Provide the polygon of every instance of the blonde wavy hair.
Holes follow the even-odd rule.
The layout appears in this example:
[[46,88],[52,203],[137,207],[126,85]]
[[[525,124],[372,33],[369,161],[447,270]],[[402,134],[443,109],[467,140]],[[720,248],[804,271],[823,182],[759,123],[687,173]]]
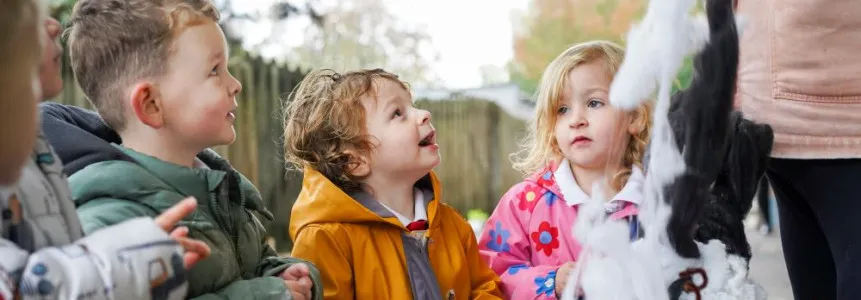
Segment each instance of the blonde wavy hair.
[[[581,43],[571,46],[551,62],[543,72],[536,96],[536,106],[535,113],[527,129],[527,134],[521,144],[521,150],[511,156],[514,168],[528,176],[562,160],[562,155],[554,135],[554,128],[556,121],[558,108],[563,100],[565,87],[570,71],[581,64],[602,60],[607,73],[614,77],[624,58],[624,49],[614,42],[599,40]],[[649,137],[651,123],[652,101],[647,101],[629,114],[633,127],[638,129],[637,134],[628,134],[627,148],[622,156],[621,169],[611,176],[610,187],[613,191],[620,191],[630,176],[634,166],[642,168],[642,163]],[[625,130],[626,126],[618,129]]]
[[342,74],[329,69],[323,69],[308,74],[295,89],[284,109],[284,149],[285,160],[298,168],[310,167],[321,173],[341,189],[348,192],[359,190],[363,176],[356,176],[352,171],[361,163],[360,156],[369,154],[373,147],[372,142],[366,128],[366,113],[361,101],[368,96],[376,97],[376,80],[390,80],[409,91],[409,86],[395,75],[380,69],[351,71]]

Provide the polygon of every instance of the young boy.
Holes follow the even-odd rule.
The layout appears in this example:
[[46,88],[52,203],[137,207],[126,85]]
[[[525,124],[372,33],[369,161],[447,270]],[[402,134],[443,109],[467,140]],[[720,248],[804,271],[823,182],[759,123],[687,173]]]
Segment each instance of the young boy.
[[294,242],[293,255],[313,262],[322,270],[325,299],[500,299],[497,275],[481,260],[472,227],[451,207],[441,203],[440,183],[431,170],[441,162],[429,111],[414,108],[408,87],[394,75],[378,69],[341,74],[326,70],[309,74],[298,87],[285,115],[285,150],[287,160],[304,169],[303,187],[291,214],[290,233]]
[[[213,4],[205,0],[80,0],[73,9],[69,43],[73,70],[81,87],[107,125],[117,133],[115,142],[123,145],[110,145],[108,140],[93,138],[110,131],[102,128],[93,133],[78,129],[77,124],[94,124],[89,114],[73,114],[74,110],[53,113],[67,113],[67,129],[48,133],[51,142],[63,158],[71,157],[64,151],[88,148],[92,151],[79,159],[106,158],[102,161],[90,160],[88,166],[70,175],[72,192],[85,233],[135,217],[155,215],[187,196],[194,196],[200,202],[200,209],[180,223],[189,228],[189,236],[205,241],[212,249],[211,256],[194,266],[189,273],[189,297],[243,299],[305,299],[322,296],[320,281],[310,279],[317,274],[313,266],[296,259],[279,257],[265,242],[265,230],[257,215],[273,219],[252,184],[208,147],[233,143],[234,138],[235,96],[242,88],[227,70],[228,49],[224,35],[217,23],[219,16]],[[65,140],[52,138],[74,133],[77,145],[62,144]],[[45,118],[52,116],[51,106],[43,106]],[[76,164],[74,157],[66,163]]]
[[[177,221],[195,210],[195,200],[189,199],[171,208],[155,220],[140,218],[109,227],[84,239],[60,162],[41,135],[34,142],[3,144],[3,149],[28,146],[30,157],[22,160],[24,167],[14,171],[21,176],[16,185],[0,185],[0,208],[2,215],[0,232],[0,299],[36,298],[69,299],[84,296],[94,299],[139,299],[143,298],[184,299],[187,289],[185,269],[207,255],[209,250],[205,244],[184,238],[188,229],[177,229],[169,237],[165,231],[173,228]],[[57,57],[61,52],[56,39],[60,32],[58,22],[50,18],[44,21],[44,31],[38,33],[32,30],[40,27],[47,12],[29,0],[5,1],[0,7],[0,12],[10,14],[0,17],[0,59],[6,67],[0,76],[0,85],[11,89],[13,93],[0,102],[20,105],[18,113],[25,112],[23,124],[3,124],[3,127],[19,129],[27,124],[38,124],[34,113],[38,98],[55,96],[62,88]],[[18,33],[17,43],[6,40],[3,33]],[[23,51],[9,53],[5,46],[14,46]],[[150,270],[151,262],[160,262],[161,269]],[[178,242],[189,251],[184,257]],[[9,80],[25,77],[26,83]],[[40,52],[42,56],[41,66],[38,61]],[[41,37],[42,47],[36,42]]]

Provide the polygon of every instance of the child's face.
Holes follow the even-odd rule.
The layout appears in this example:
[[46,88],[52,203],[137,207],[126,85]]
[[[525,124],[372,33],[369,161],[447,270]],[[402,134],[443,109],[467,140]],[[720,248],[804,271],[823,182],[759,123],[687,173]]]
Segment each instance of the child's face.
[[165,132],[172,134],[176,141],[201,149],[213,146],[231,144],[235,138],[234,124],[237,105],[235,96],[241,89],[241,85],[227,70],[228,51],[223,33],[217,24],[211,21],[206,22],[187,28],[174,40],[171,56],[168,60],[167,73],[158,83],[158,92],[162,102]]
[[396,179],[409,178],[419,179],[440,163],[440,157],[435,136],[435,131],[430,121],[431,115],[428,111],[420,109],[414,107],[410,93],[398,84],[387,79],[376,79],[374,83],[376,90],[376,100],[368,96],[362,103],[366,112],[366,127],[371,137],[374,147],[371,152],[369,165],[372,176],[379,176]]
[[63,83],[60,71],[61,69],[62,47],[59,40],[59,35],[61,32],[61,27],[58,21],[52,17],[48,17],[44,24],[45,43],[43,48],[42,59],[39,70],[40,81],[42,86],[42,97],[46,99],[54,98],[62,91]]
[[596,169],[608,167],[608,162],[619,163],[628,140],[625,129],[629,121],[625,113],[609,105],[608,95],[611,79],[600,61],[595,61],[580,64],[569,72],[563,99],[557,111],[557,117],[554,130],[556,141],[564,157],[575,166],[588,169]]

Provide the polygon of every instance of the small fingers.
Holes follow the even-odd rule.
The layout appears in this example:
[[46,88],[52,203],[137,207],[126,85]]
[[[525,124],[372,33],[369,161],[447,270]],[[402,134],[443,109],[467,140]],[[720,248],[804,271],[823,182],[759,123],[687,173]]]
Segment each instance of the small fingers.
[[178,227],[174,229],[174,230],[170,232],[170,237],[175,239],[187,237],[189,230],[187,227],[183,226],[182,227]]
[[195,210],[197,206],[197,200],[193,197],[188,197],[164,211],[159,216],[154,219],[155,223],[166,232],[170,232],[177,223]]

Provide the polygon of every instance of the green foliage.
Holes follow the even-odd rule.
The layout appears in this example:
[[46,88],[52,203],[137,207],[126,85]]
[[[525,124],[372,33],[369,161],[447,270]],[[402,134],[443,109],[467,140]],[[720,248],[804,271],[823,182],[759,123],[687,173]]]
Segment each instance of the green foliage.
[[486,221],[489,217],[488,213],[481,209],[470,209],[467,213],[467,219],[469,220]]
[[519,21],[521,29],[514,37],[514,57],[507,67],[512,81],[528,93],[534,93],[544,69],[550,62],[571,45],[591,40],[609,40],[622,43],[622,38],[632,20],[641,16],[644,0],[621,1],[617,0],[532,0],[528,10]]
[[50,6],[50,15],[54,18],[58,20],[62,24],[67,24],[70,18],[73,7],[77,0],[50,0],[49,4]]
[[508,71],[510,80],[511,82],[516,84],[522,90],[530,95],[534,95],[537,90],[539,79],[529,76],[523,72],[519,70],[514,62],[509,62],[506,66],[506,70]]
[[674,93],[679,90],[687,88],[690,84],[693,74],[693,58],[689,56],[685,59],[684,63],[679,72],[677,76],[675,84],[674,84],[672,92]]
[[[514,59],[506,65],[511,81],[528,93],[534,94],[544,68],[559,54],[573,44],[590,40],[602,39],[614,41],[624,45],[623,38],[633,22],[638,21],[645,12],[647,0],[633,0],[627,1],[611,0],[531,0],[529,10],[522,18],[524,30],[514,37]],[[689,86],[692,74],[692,59],[688,58],[679,72],[674,91]],[[693,11],[700,12],[702,8],[698,7]]]

